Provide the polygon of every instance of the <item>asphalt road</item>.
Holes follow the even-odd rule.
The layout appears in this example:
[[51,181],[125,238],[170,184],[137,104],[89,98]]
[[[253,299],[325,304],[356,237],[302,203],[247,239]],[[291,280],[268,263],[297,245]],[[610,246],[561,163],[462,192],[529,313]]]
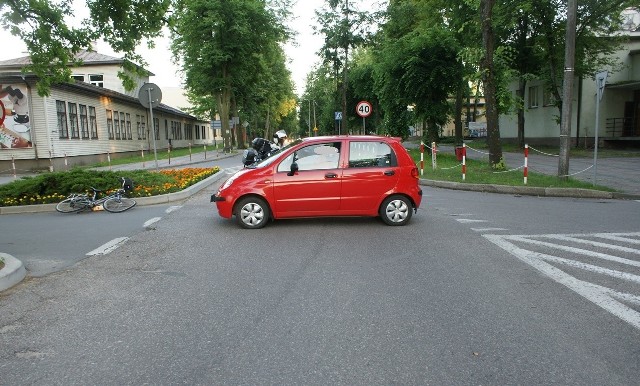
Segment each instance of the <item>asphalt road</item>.
[[[277,221],[258,231],[241,230],[231,221],[219,218],[209,200],[214,185],[186,201],[180,209],[162,216],[152,229],[133,235],[127,242],[106,255],[85,259],[72,268],[39,278],[30,278],[0,296],[0,384],[7,384],[352,384],[494,384],[633,385],[639,378],[640,315],[638,257],[640,203],[634,201],[523,197],[426,188],[422,208],[407,227],[387,227],[376,219],[324,219]],[[601,239],[602,231],[618,238]]]

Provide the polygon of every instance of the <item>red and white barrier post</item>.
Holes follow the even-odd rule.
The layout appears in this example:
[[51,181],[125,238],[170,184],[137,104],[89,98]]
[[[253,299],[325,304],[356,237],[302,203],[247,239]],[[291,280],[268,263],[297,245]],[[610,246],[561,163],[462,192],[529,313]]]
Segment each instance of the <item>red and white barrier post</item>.
[[13,174],[13,178],[16,179],[17,177],[15,162],[14,156],[12,156],[12,164]]
[[466,145],[467,144],[463,143],[462,148],[462,180],[465,181],[466,179]]
[[68,170],[68,161],[67,154],[65,151],[64,156],[65,171],[66,170]]
[[425,147],[424,142],[421,142],[420,149],[420,173],[422,177],[424,170],[424,149]]
[[109,167],[109,170],[111,170],[111,162],[110,151],[108,151],[107,156],[108,163]]
[[435,171],[437,168],[437,147],[436,142],[432,142],[432,169]]
[[529,151],[528,144],[525,144],[524,147],[524,167],[523,171],[524,177],[524,185],[527,185],[528,175],[528,153]]
[[141,147],[141,151],[142,163],[142,167],[145,168],[144,150],[143,145],[142,144]]
[[206,161],[207,157],[207,149],[206,144],[203,145],[204,151],[204,158]]

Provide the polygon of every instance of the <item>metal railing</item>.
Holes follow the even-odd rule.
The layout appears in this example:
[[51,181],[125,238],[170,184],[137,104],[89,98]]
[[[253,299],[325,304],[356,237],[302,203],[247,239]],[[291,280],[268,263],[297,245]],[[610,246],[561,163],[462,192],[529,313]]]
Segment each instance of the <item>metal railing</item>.
[[630,117],[623,118],[606,118],[606,132],[608,136],[613,137],[640,137],[640,130],[636,130],[636,123],[634,119]]

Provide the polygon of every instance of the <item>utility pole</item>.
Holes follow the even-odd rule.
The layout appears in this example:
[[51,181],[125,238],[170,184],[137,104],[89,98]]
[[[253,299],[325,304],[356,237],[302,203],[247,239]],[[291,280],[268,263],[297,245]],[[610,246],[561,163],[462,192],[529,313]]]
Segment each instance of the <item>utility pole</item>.
[[568,6],[566,36],[564,73],[563,88],[563,95],[560,134],[559,140],[560,144],[558,170],[558,177],[564,180],[568,179],[569,169],[569,156],[572,109],[573,91],[575,72],[575,51],[576,29],[577,0],[568,0]]

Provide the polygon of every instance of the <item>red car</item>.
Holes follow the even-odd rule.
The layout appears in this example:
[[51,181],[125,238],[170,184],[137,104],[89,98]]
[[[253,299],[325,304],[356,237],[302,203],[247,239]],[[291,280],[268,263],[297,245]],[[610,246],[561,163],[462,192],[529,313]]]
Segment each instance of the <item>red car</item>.
[[323,137],[311,137],[295,141],[276,154],[251,167],[239,171],[227,180],[211,198],[211,202],[215,202],[221,217],[230,219],[234,214],[240,227],[252,229],[262,228],[272,219],[330,216],[379,216],[388,225],[406,225],[420,205],[422,197],[417,166],[398,138],[379,136],[327,136]]

